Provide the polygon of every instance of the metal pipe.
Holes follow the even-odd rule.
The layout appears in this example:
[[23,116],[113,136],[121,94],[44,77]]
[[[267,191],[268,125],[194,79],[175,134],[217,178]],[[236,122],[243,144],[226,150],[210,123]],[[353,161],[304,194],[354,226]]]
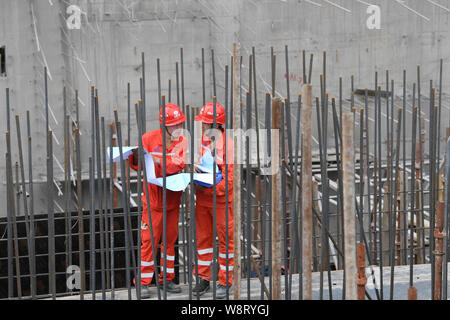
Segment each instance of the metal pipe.
[[[281,173],[279,169],[272,176],[271,194],[272,196],[272,224],[271,244],[272,260],[272,299],[276,300],[280,300],[281,296],[281,233],[282,232],[281,221],[282,200],[281,197]],[[276,98],[272,100],[272,130],[282,130],[281,138],[271,140],[272,161],[272,165],[277,165],[280,160],[275,158],[280,156],[280,148],[281,150],[281,157],[284,157],[282,145],[284,145],[283,134],[283,121],[282,117],[283,109],[282,103],[280,98]]]
[[[241,166],[239,152],[234,152],[233,157],[233,189],[234,193],[233,202],[233,233],[234,255],[237,258],[234,260],[233,279],[233,283],[240,284],[241,280],[241,241],[240,237],[241,233],[241,212],[242,208],[241,201]],[[232,79],[232,104],[236,103],[238,106],[240,99],[240,77],[239,48],[239,43],[233,43],[233,47],[232,68],[233,72]],[[239,129],[239,121],[240,111],[237,106],[233,111],[232,116],[234,129]],[[239,300],[241,296],[241,290],[240,285],[233,285],[234,299]],[[234,136],[233,146],[238,146],[238,137]]]
[[308,84],[302,86],[302,94],[305,99],[305,104],[302,110],[302,175],[305,175],[302,187],[302,243],[302,251],[303,261],[302,266],[303,280],[303,300],[312,300],[312,274],[311,270],[312,260],[312,180],[312,143],[311,139],[312,133],[312,86]]
[[[298,222],[298,218],[296,202],[297,196],[297,187],[298,163],[300,143],[300,121],[301,117],[302,97],[300,93],[298,96],[298,104],[296,124],[296,136],[294,153],[294,170],[292,175],[291,173],[292,180],[291,184],[292,188],[291,199],[291,205],[290,212],[292,217],[293,233],[293,249],[289,257],[289,264],[290,268],[289,277],[289,288],[291,288],[289,291],[289,299],[291,299],[292,292],[292,275],[295,271],[299,269],[300,255],[298,251],[299,247]],[[295,264],[293,263],[295,258]]]
[[391,264],[390,295],[390,300],[393,300],[394,294],[394,288],[395,284],[394,280],[395,262],[395,244],[396,226],[396,222],[398,198],[398,180],[400,172],[399,171],[399,166],[400,144],[401,133],[402,123],[402,113],[403,109],[399,108],[398,110],[396,138],[395,164],[395,181],[393,190],[394,194],[393,201],[394,199],[394,209],[391,215],[391,243],[390,260]]
[[357,296],[356,268],[355,221],[355,206],[354,197],[355,193],[354,178],[354,155],[353,136],[352,113],[346,112],[343,115],[343,131],[342,135],[343,139],[342,143],[343,157],[343,177],[344,187],[343,191],[344,209],[344,225],[345,249],[344,253],[345,257],[346,278],[345,282],[346,292],[346,300],[356,300]]

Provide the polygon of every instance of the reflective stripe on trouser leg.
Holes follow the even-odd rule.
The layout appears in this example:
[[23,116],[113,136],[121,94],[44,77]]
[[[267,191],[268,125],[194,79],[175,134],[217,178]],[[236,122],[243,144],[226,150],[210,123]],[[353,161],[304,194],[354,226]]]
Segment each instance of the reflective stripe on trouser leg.
[[[198,270],[198,276],[203,279],[207,280],[211,280],[211,269],[210,267],[213,256],[212,237],[212,222],[213,218],[212,213],[212,209],[210,212],[209,208],[201,206],[196,206],[196,214],[197,246]],[[195,266],[193,270],[195,276]]]
[[[150,284],[154,275],[155,267],[150,233],[149,220],[147,216],[147,209],[145,205],[143,208],[143,212],[141,228],[141,239],[142,243],[141,250],[141,284],[146,286]],[[167,252],[168,256],[174,256],[174,246],[178,233],[178,216],[179,210],[178,209],[167,212],[167,240],[168,250]],[[155,246],[158,247],[159,242],[162,242],[163,224],[163,213],[152,208],[151,213],[153,228]],[[174,270],[173,261],[168,260],[167,280],[170,281],[174,278]],[[163,253],[163,248],[161,248],[161,252]],[[162,272],[160,277],[163,277]]]
[[[141,248],[141,285],[148,285],[151,283],[154,273],[154,266],[153,253],[151,244],[151,240],[150,231],[148,225],[141,224],[141,239],[142,243]],[[154,226],[154,230],[155,234],[158,230]]]
[[[175,244],[177,240],[178,236],[178,226],[179,212],[179,208],[172,210],[167,212],[167,258],[166,267],[167,265],[166,274],[166,281],[169,282],[173,280],[175,276]],[[159,279],[160,283],[163,283],[163,277],[164,255],[164,249],[163,245],[164,241],[162,237],[162,231],[161,234],[161,257],[160,261],[161,271],[159,275]]]
[[222,286],[227,284],[227,274],[226,270],[228,265],[228,285],[232,285],[233,281],[232,280],[234,261],[233,230],[233,213],[231,203],[228,209],[228,264],[227,263],[227,247],[226,234],[227,230],[226,225],[226,207],[221,207],[216,209],[216,214],[217,228],[219,244],[219,255],[218,259],[219,265],[219,282]]

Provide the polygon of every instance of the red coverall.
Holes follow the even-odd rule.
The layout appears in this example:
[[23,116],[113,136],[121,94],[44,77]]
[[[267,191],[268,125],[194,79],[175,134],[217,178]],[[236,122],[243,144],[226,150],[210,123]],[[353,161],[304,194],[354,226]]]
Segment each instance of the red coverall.
[[[196,214],[198,262],[199,277],[207,280],[211,280],[211,270],[210,266],[213,256],[213,187],[201,189],[196,188]],[[226,232],[227,231],[226,222],[225,173],[225,158],[224,154],[225,144],[225,133],[222,128],[222,136],[218,141],[216,145],[216,150],[217,154],[216,161],[223,178],[216,186],[216,228],[219,241],[219,284],[227,286],[226,271],[226,255],[227,251]],[[232,286],[232,280],[234,260],[233,249],[233,212],[232,208],[233,194],[233,143],[232,139],[228,137],[227,142],[228,190],[228,285]],[[210,139],[203,134],[202,141],[201,156],[205,151],[205,147],[211,150],[212,147]]]
[[[167,218],[167,260],[166,281],[169,282],[175,277],[174,269],[175,251],[174,247],[178,234],[179,205],[180,206],[182,192],[175,192],[170,190],[166,190]],[[143,184],[143,190],[144,194],[142,198],[143,207],[141,227],[141,285],[148,285],[151,283],[155,270],[149,223],[145,186]],[[163,188],[153,184],[148,183],[151,214],[155,244],[157,247],[161,239],[161,254],[160,265],[163,266],[163,242],[162,238],[163,228]],[[180,136],[178,140],[172,142],[171,146],[166,149],[166,176],[178,173],[184,168],[186,152],[188,143],[186,137]],[[161,158],[161,165],[155,163],[155,177],[163,177],[162,158],[162,136],[161,129],[146,132],[142,137],[143,146],[148,153],[154,153],[151,155]],[[133,164],[133,155],[129,157],[130,163],[130,167],[137,171],[139,166]],[[162,271],[159,276],[160,283],[164,282]]]

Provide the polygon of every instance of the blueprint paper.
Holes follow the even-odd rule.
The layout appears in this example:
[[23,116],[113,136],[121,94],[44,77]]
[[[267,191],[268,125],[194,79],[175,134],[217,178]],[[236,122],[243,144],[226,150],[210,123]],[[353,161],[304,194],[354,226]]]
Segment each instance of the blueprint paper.
[[[122,149],[123,157],[121,157],[125,160],[129,159],[128,158],[132,153],[134,149],[138,149],[138,147],[137,146],[131,147],[133,146],[123,146]],[[119,162],[120,160],[120,147],[112,147],[112,157],[113,162]],[[107,163],[110,163],[111,159],[110,158],[110,147],[107,147],[106,155],[106,159]]]
[[[206,150],[200,160],[200,165],[196,164],[194,165],[203,172],[208,173],[213,173],[213,168],[214,160],[210,150],[207,148],[205,148]],[[219,169],[216,163],[216,172],[219,172]],[[213,181],[212,179],[211,177],[211,181]]]
[[[166,189],[173,191],[184,191],[190,182],[190,173],[180,173],[175,175],[166,176]],[[145,159],[147,175],[147,182],[153,184],[163,187],[163,177],[156,178],[155,173],[155,166],[151,155],[145,154]],[[213,181],[213,175],[208,173],[194,173],[193,178],[194,178],[194,182],[198,181],[203,183],[212,185]]]

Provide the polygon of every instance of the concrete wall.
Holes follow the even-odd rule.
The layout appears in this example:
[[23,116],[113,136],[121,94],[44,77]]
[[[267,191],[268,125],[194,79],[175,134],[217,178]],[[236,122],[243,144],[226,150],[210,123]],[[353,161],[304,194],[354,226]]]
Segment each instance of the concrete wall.
[[[54,131],[55,177],[62,180],[63,150],[63,83],[67,86],[68,108],[75,119],[74,89],[78,89],[83,151],[82,156],[83,175],[86,175],[90,146],[90,86],[95,85],[99,89],[100,112],[107,124],[113,120],[113,110],[118,109],[120,118],[126,125],[126,85],[131,82],[131,103],[139,99],[139,78],[141,74],[141,52],[145,52],[146,68],[147,129],[156,129],[158,106],[156,72],[156,58],[160,59],[163,94],[167,94],[168,80],[172,80],[172,101],[176,102],[175,62],[180,60],[180,48],[184,49],[185,103],[196,106],[202,106],[201,67],[201,48],[205,49],[206,77],[206,99],[212,99],[211,47],[214,49],[218,100],[224,102],[224,67],[229,64],[233,42],[240,42],[243,58],[242,77],[243,95],[248,85],[248,57],[254,45],[256,52],[258,96],[259,106],[263,107],[264,93],[270,91],[270,49],[272,45],[277,56],[276,92],[278,96],[286,97],[285,62],[285,45],[288,45],[290,70],[296,79],[290,81],[290,91],[293,102],[301,89],[301,50],[306,50],[308,66],[310,53],[314,54],[313,80],[314,96],[319,94],[319,75],[322,71],[322,52],[327,51],[327,90],[332,97],[338,94],[338,78],[343,76],[344,110],[349,110],[350,78],[354,74],[355,88],[374,88],[374,71],[379,71],[379,81],[385,86],[385,70],[390,70],[389,78],[396,78],[396,92],[400,93],[403,68],[407,70],[408,83],[407,92],[411,96],[412,82],[416,80],[416,68],[419,63],[422,69],[421,80],[424,95],[428,96],[430,79],[437,85],[439,78],[439,59],[444,59],[443,93],[448,93],[450,89],[446,74],[450,52],[449,11],[425,1],[411,0],[401,3],[390,0],[370,0],[381,7],[381,30],[369,30],[366,26],[367,15],[365,2],[353,0],[312,1],[204,0],[131,1],[77,0],[62,1],[0,0],[0,46],[6,45],[7,59],[7,77],[0,78],[1,124],[2,131],[6,131],[5,102],[5,87],[11,90],[11,123],[13,147],[13,159],[17,159],[15,113],[20,115],[23,142],[26,142],[25,110],[30,110],[33,144],[33,168],[35,182],[44,182],[46,177],[45,150],[44,64],[48,66],[51,77],[49,81],[50,128]],[[81,30],[69,30],[66,25],[68,3],[81,7]],[[0,193],[5,194],[5,167],[3,159],[0,166]],[[137,138],[134,111],[132,107],[131,120],[131,143],[135,144]],[[36,210],[45,210],[45,191],[36,197]],[[442,112],[444,127],[448,126],[448,104],[445,98]],[[0,145],[0,154],[5,154],[5,143]],[[2,207],[0,216],[6,215]],[[449,4],[441,0],[440,5]]]

